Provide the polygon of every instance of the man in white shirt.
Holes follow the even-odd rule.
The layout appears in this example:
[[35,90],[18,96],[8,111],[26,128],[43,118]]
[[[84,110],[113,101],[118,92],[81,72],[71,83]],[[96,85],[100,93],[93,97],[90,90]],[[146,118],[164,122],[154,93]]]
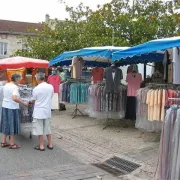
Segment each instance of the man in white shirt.
[[33,93],[34,110],[33,113],[33,135],[35,135],[39,136],[39,145],[36,147],[35,148],[36,150],[45,151],[44,144],[44,135],[48,136],[47,137],[48,143],[47,148],[52,150],[53,148],[53,146],[51,136],[51,120],[50,122],[51,116],[51,109],[52,99],[54,91],[53,86],[45,82],[45,74],[43,73],[38,73],[36,76],[37,83],[38,83],[37,87],[34,88]]

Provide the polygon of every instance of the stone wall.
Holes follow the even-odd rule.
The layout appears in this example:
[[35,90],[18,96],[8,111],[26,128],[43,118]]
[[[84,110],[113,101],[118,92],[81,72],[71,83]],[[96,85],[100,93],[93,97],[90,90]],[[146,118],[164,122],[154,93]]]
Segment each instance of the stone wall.
[[0,59],[8,57],[14,54],[18,49],[22,49],[22,47],[21,38],[17,35],[7,35],[6,39],[3,38],[3,40],[0,34],[0,44],[1,42],[9,44],[7,46],[7,55],[0,55]]

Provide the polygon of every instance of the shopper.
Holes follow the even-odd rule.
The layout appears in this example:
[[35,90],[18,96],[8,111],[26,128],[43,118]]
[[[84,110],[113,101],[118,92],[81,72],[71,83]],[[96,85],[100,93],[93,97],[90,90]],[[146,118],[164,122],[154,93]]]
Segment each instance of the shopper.
[[[61,83],[65,82],[67,79],[66,74],[63,69],[64,68],[60,67],[58,69],[58,73],[61,79]],[[59,101],[59,111],[65,111],[66,109],[65,103],[60,100]],[[62,90],[60,89],[59,89],[60,91]],[[61,91],[60,94],[62,94]],[[59,99],[61,99],[60,97]]]
[[54,92],[53,86],[45,82],[45,74],[43,73],[37,73],[36,76],[37,83],[38,83],[37,87],[34,88],[33,93],[33,101],[34,105],[33,118],[33,129],[32,133],[33,135],[37,135],[39,138],[39,145],[35,147],[35,150],[45,151],[44,144],[44,135],[48,136],[47,137],[48,143],[47,148],[51,150],[53,149],[53,147],[51,135],[51,111],[52,99]]
[[[8,83],[4,86],[3,91],[3,97],[2,110],[0,128],[0,132],[3,133],[2,141],[1,146],[2,148],[7,147],[8,147],[11,149],[16,149],[20,148],[20,146],[14,143],[15,139],[14,136],[20,133],[20,129],[19,110],[19,104],[24,104],[22,105],[28,106],[28,103],[26,102],[21,101],[17,85],[19,84],[21,80],[21,76],[18,74],[13,74],[11,77],[11,82]],[[7,143],[7,136],[10,136],[10,144]]]
[[67,79],[66,74],[61,66],[60,68],[59,66],[58,71],[58,72],[62,82],[65,82]]

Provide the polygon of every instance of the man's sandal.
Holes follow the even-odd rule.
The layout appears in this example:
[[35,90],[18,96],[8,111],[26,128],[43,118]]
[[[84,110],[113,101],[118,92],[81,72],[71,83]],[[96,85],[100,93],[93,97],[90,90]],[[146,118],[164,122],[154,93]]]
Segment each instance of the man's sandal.
[[48,144],[47,147],[47,148],[51,150],[53,150],[53,145],[51,148]]
[[9,147],[9,144],[7,143],[1,143],[1,146],[2,148]]
[[19,145],[15,144],[13,145],[9,145],[9,149],[19,149],[21,147]]
[[41,151],[45,151],[44,147],[42,150],[40,147],[40,146],[37,146],[33,149]]

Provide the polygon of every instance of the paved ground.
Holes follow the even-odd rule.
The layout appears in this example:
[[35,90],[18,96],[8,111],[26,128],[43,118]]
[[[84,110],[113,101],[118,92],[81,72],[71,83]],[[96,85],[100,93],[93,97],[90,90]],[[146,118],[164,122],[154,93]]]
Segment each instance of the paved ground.
[[21,148],[17,150],[11,150],[7,148],[2,148],[0,151],[0,158],[1,156],[0,163],[0,176],[4,175],[8,175],[10,173],[14,173],[12,174],[36,170],[42,170],[45,168],[43,167],[49,168],[53,168],[62,165],[72,164],[79,165],[81,164],[77,159],[59,148],[55,147],[54,151],[47,150],[44,152],[35,151],[33,148],[36,144],[37,146],[37,142],[36,138],[30,139],[26,137],[20,135],[17,139],[17,143],[21,144],[22,148]]
[[[55,145],[56,145],[54,151],[47,150],[44,152],[36,152],[33,148],[37,143],[37,139],[34,137],[31,141],[28,137],[28,135],[18,137],[18,141],[22,144],[22,148],[15,151],[7,149],[0,149],[0,180],[16,180],[14,179],[27,180],[33,179],[42,180],[56,179],[65,180],[76,180],[80,179],[97,180],[97,179],[112,180],[120,179],[125,180],[155,180],[154,175],[156,170],[158,153],[159,139],[160,135],[156,133],[143,133],[134,128],[134,123],[130,121],[124,121],[120,120],[111,122],[111,126],[104,128],[107,124],[106,121],[100,120],[94,120],[85,116],[72,119],[71,114],[73,110],[74,106],[67,106],[68,110],[63,112],[53,112],[52,124],[53,128],[53,137]],[[119,177],[115,177],[91,165],[92,163],[103,162],[114,155],[140,164],[141,167],[129,175]],[[84,113],[87,106],[80,106],[80,108]]]
[[[64,112],[54,112],[53,121],[54,133],[56,144],[66,151],[74,155],[83,162],[87,164],[98,162],[101,162],[115,155],[131,161],[133,161],[142,165],[138,170],[126,176],[120,177],[120,179],[134,180],[137,179],[148,180],[150,179],[154,180],[155,173],[157,165],[158,157],[160,134],[156,133],[141,132],[134,128],[134,122],[130,121],[125,121],[121,120],[109,122],[102,120],[95,120],[86,116],[79,116],[72,120],[71,112],[73,111],[74,106],[68,106],[68,111]],[[86,110],[86,106],[81,106],[79,107],[84,114]],[[108,124],[112,125],[104,129],[104,128]]]

